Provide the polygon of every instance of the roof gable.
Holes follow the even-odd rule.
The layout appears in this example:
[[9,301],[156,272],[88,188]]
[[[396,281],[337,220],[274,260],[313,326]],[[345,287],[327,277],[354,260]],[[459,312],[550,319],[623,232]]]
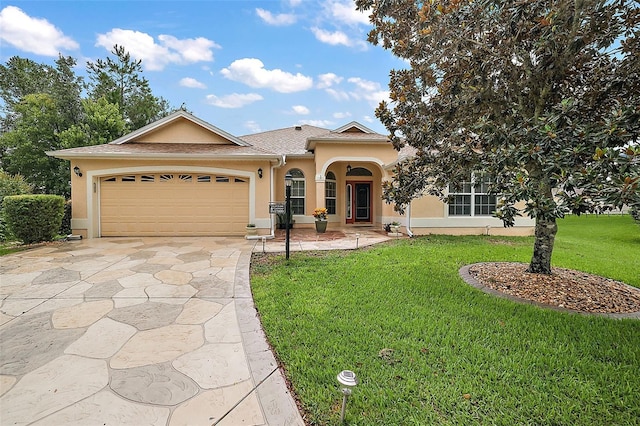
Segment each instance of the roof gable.
[[186,144],[206,144],[225,145],[250,146],[250,144],[202,120],[183,110],[180,110],[176,112],[115,140],[110,144],[143,143],[165,144],[169,143]]
[[359,133],[374,134],[374,131],[359,123],[355,121],[353,121],[337,129],[333,130],[332,134],[333,133]]

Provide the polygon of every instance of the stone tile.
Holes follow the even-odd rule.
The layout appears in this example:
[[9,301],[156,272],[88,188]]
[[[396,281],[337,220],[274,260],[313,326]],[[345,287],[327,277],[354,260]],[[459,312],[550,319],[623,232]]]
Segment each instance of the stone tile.
[[65,269],[78,272],[91,271],[94,273],[98,272],[109,266],[110,266],[110,262],[105,261],[101,258],[102,259],[89,259],[78,262],[71,263],[65,266]]
[[61,293],[58,294],[54,297],[59,298],[83,298],[86,291],[93,287],[93,285],[82,281],[74,285],[73,285]]
[[130,270],[122,269],[124,270],[119,270],[103,271],[95,273],[88,277],[83,277],[83,280],[95,284],[102,283],[130,276],[136,273]]
[[61,355],[66,347],[82,335],[83,330],[56,330],[51,327],[50,319],[51,313],[41,313],[41,314],[25,316],[14,319],[8,326],[0,330],[0,353],[2,357],[2,363],[0,367],[0,374],[19,376],[42,366]]
[[10,409],[3,409],[2,424],[28,424],[64,408],[98,392],[108,384],[108,374],[106,362],[101,360],[90,359],[69,355],[63,355],[35,370],[28,373],[5,394],[0,399],[0,407],[10,407]]
[[28,286],[21,290],[15,292],[7,298],[9,299],[18,299],[41,298],[51,298],[63,292],[76,284],[79,281],[71,281],[69,282],[65,282],[46,284],[34,286]]
[[237,343],[241,342],[241,337],[236,315],[235,303],[231,302],[224,307],[215,317],[205,323],[205,337],[208,342],[215,343]]
[[165,425],[170,414],[170,409],[163,407],[155,407],[139,404],[124,400],[106,389],[92,396],[32,424],[34,426],[69,425],[85,426],[90,425],[146,426]]
[[143,259],[138,259],[134,260],[123,260],[116,263],[105,269],[106,271],[125,270],[130,269],[145,262],[145,260]]
[[[226,416],[215,426],[255,425],[259,426],[268,424],[265,419],[258,399],[255,393],[252,393],[243,400]],[[272,425],[276,425],[278,423],[271,423]]]
[[278,370],[257,387],[257,392],[263,411],[265,418],[269,425],[298,426],[304,426],[304,423],[293,398],[288,391],[286,385],[284,378]]
[[176,319],[176,324],[201,324],[212,318],[221,311],[224,305],[215,302],[211,302],[198,299],[191,299],[185,304],[181,313]]
[[187,272],[191,273],[210,268],[210,261],[208,259],[204,260],[193,262],[176,265],[172,266],[170,270]]
[[155,273],[154,275],[155,278],[161,281],[165,284],[184,285],[189,283],[193,277],[190,273],[180,271],[172,270],[165,270]]
[[255,396],[250,395],[252,389],[252,385],[249,380],[223,389],[209,390],[200,394],[179,406],[174,410],[169,423],[170,426],[209,426],[216,423],[232,409],[234,405],[246,397],[250,399],[249,403],[245,406],[243,412],[234,413],[233,425],[263,425],[264,421],[259,404]]
[[100,300],[87,302],[74,306],[59,309],[53,312],[52,323],[56,329],[64,329],[71,328],[86,327],[94,323],[108,313],[113,309],[113,302],[110,300]]
[[0,311],[0,325],[6,324],[7,323],[13,319],[15,318],[15,317],[11,315],[7,315]]
[[94,284],[93,286],[84,293],[85,299],[98,299],[111,298],[123,289],[117,280],[111,280]]
[[192,263],[207,262],[207,267],[210,266],[210,261],[211,255],[207,251],[198,251],[177,255],[179,256],[176,257],[186,263]]
[[135,327],[107,318],[102,318],[88,328],[85,334],[66,348],[65,353],[83,356],[93,358],[108,358],[115,354],[137,331]]
[[[52,264],[46,261],[31,262],[23,264],[17,268],[11,270],[11,274],[21,274],[26,273],[39,272],[47,270],[53,268]],[[57,264],[56,267],[60,267]]]
[[120,308],[142,304],[148,301],[148,297],[144,289],[145,288],[127,288],[113,295],[114,307],[116,308]]
[[129,258],[133,260],[140,259],[148,259],[154,257],[156,254],[156,252],[148,250],[135,250],[137,251],[129,255]]
[[110,361],[111,368],[117,369],[132,368],[147,365],[156,364],[172,360],[201,346],[204,342],[202,335],[202,327],[194,325],[170,325],[168,326],[140,332],[133,336],[115,356]]
[[40,276],[43,272],[30,272],[32,273],[16,274],[3,274],[0,283],[0,288],[4,294],[10,294],[31,284],[33,280]]
[[222,270],[222,268],[220,267],[209,267],[209,268],[196,271],[192,273],[193,277],[196,278],[204,278],[214,276]]
[[181,356],[172,362],[174,368],[196,381],[200,387],[207,389],[223,387],[227,386],[250,379],[250,375],[247,363],[241,343],[231,343],[229,344],[208,344],[194,351]]
[[278,368],[277,362],[273,354],[269,348],[267,350],[260,352],[247,353],[247,358],[252,377],[255,383],[259,383],[264,380]]
[[11,389],[11,387],[15,384],[17,380],[16,377],[5,375],[0,375],[0,396],[1,396]]
[[110,386],[112,390],[126,399],[137,402],[159,405],[175,405],[181,403],[194,396],[199,392],[199,388],[193,380],[173,369],[169,363],[152,365],[122,370],[113,370],[111,375]]
[[114,309],[108,315],[108,317],[119,322],[131,325],[139,330],[147,330],[155,328],[162,327],[173,324],[182,311],[182,307],[151,302],[147,302],[142,304]]
[[147,258],[147,263],[151,264],[166,265],[175,265],[184,263],[183,261],[177,258],[173,255],[171,254],[167,254],[169,255],[162,256],[158,256],[148,259]]
[[233,296],[233,283],[220,280],[214,276],[206,276],[208,277],[194,278],[189,284],[198,290],[197,297],[219,298],[227,298]]
[[83,299],[79,298],[73,298],[71,299],[50,299],[36,306],[27,313],[28,315],[37,314],[41,313],[54,311],[59,309],[71,307],[83,303]]
[[144,263],[143,264],[137,265],[131,268],[131,270],[136,272],[143,273],[151,274],[152,275],[164,270],[167,268],[167,265]]
[[161,281],[153,277],[153,275],[146,273],[136,273],[136,274],[117,279],[118,281],[123,287],[128,288],[141,288],[146,287],[150,285],[161,284]]
[[186,300],[178,302],[182,304],[191,297],[197,293],[196,289],[189,285],[176,285],[160,284],[147,287],[145,290],[150,299],[150,300],[165,303],[177,303],[170,300],[176,298]]
[[233,267],[223,267],[222,270],[215,274],[216,278],[227,282],[234,283],[235,279],[236,271],[235,266]]
[[0,310],[4,314],[12,316],[19,316],[24,314],[28,312],[37,306],[45,302],[48,299],[40,298],[35,298],[31,299],[5,299]]
[[80,280],[80,273],[76,271],[72,271],[64,268],[58,268],[54,269],[50,269],[43,272],[36,278],[31,283],[36,285],[40,284],[50,284],[71,282]]

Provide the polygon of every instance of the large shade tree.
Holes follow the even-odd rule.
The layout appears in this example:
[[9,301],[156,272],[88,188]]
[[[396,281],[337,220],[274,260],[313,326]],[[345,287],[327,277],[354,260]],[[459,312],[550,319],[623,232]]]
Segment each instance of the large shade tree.
[[551,258],[557,227],[556,219],[569,212],[578,213],[639,204],[640,152],[638,137],[640,126],[640,51],[639,46],[640,14],[637,0],[565,0],[513,1],[491,0],[356,0],[357,9],[369,12],[373,26],[368,41],[382,46],[407,61],[407,69],[392,70],[390,74],[390,103],[382,102],[376,113],[390,133],[396,149],[409,145],[415,148],[415,155],[397,165],[395,179],[385,185],[384,197],[400,211],[415,197],[428,193],[447,199],[447,187],[468,179],[469,171],[483,172],[493,177],[488,189],[500,198],[495,213],[508,226],[513,226],[516,216],[525,214],[535,219],[535,242],[529,272],[551,273]]

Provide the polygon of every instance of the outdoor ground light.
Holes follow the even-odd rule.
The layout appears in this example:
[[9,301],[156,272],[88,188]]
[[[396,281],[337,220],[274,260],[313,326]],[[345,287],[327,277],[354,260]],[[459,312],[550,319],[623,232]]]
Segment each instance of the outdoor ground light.
[[75,174],[79,177],[82,177],[82,174],[79,167],[77,166],[75,166],[73,170]]
[[355,234],[356,240],[356,249],[358,249],[360,234],[358,233]]
[[342,385],[345,386],[342,390],[343,396],[343,400],[341,412],[340,423],[344,422],[344,418],[345,414],[348,396],[350,396],[352,392],[351,388],[355,387],[357,385],[357,381],[356,376],[354,372],[349,370],[344,370],[338,374],[337,377],[338,382]]

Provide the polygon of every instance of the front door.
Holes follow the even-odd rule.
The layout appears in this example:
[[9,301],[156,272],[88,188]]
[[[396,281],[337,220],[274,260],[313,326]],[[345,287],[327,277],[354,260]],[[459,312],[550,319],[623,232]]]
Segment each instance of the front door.
[[362,222],[371,223],[371,182],[347,182],[346,189],[346,223],[358,223]]

